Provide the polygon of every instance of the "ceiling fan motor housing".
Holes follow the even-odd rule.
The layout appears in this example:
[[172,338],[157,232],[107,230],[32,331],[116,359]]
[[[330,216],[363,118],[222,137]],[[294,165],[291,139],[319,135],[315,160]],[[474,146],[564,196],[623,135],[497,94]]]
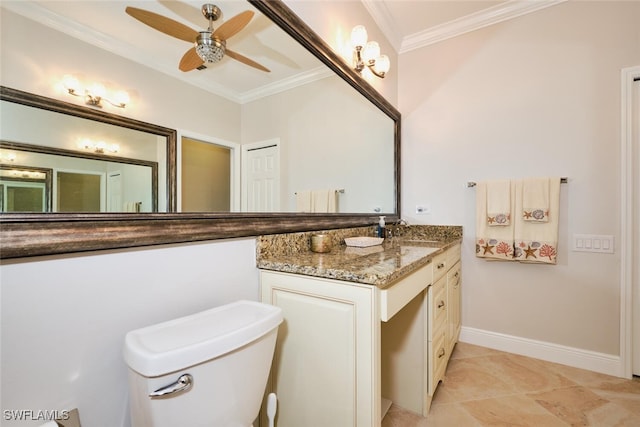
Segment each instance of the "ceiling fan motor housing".
[[215,5],[211,4],[204,4],[201,9],[202,13],[206,19],[215,21],[216,20],[220,17],[222,13],[220,9]]

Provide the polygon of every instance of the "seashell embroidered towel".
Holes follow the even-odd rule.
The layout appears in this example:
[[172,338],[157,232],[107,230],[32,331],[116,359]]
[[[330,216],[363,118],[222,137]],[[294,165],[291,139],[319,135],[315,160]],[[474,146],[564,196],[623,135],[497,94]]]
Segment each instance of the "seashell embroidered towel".
[[[515,225],[514,230],[515,234],[514,239],[515,246],[514,251],[514,259],[518,261],[553,264],[557,263],[557,251],[559,220],[560,190],[561,177],[536,180],[536,185],[539,190],[542,184],[547,190],[547,206],[536,206],[545,210],[546,220],[536,220],[532,221],[524,215],[517,215],[514,219]],[[515,212],[526,212],[525,205],[532,199],[527,197],[528,185],[532,180],[522,180],[515,183],[516,189]]]
[[[513,221],[501,226],[492,226],[487,219],[488,207],[488,182],[479,182],[476,187],[476,256],[482,258],[494,260],[512,260],[513,254],[514,234]],[[514,186],[509,185],[509,191],[508,195],[509,205],[508,212],[513,211],[512,203],[515,199],[514,190]],[[503,195],[502,202],[508,198]]]
[[550,178],[528,178],[523,180],[522,185],[522,216],[525,221],[538,222],[548,222],[549,218],[550,190]]
[[511,222],[511,180],[495,180],[486,182],[486,198],[487,202],[486,221],[489,226],[508,226]]

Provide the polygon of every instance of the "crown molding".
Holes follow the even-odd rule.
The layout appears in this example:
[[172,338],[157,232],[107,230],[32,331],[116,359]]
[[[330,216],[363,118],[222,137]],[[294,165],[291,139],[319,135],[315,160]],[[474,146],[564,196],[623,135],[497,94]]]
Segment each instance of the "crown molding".
[[511,0],[483,10],[404,37],[398,52],[401,54],[476,30],[482,28],[527,14],[565,2],[567,0]]
[[258,88],[257,89],[245,92],[239,95],[239,103],[243,104],[249,102],[268,96],[272,95],[328,77],[335,76],[335,72],[324,66],[320,66],[307,72],[301,73]]
[[441,24],[410,35],[404,36],[393,19],[385,1],[369,0],[361,0],[364,6],[380,29],[393,47],[399,54],[423,47],[485,27],[543,9],[567,1],[565,0],[510,0],[483,10]]
[[392,18],[392,14],[389,12],[386,1],[372,0],[361,0],[365,8],[372,17],[376,24],[385,36],[396,52],[399,52],[402,45],[403,39],[402,33],[398,30],[398,26]]

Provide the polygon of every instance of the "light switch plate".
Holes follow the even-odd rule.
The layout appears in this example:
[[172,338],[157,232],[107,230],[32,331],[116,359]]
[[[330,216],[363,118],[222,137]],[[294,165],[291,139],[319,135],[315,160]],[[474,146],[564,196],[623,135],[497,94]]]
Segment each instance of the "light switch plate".
[[614,237],[610,235],[573,234],[573,251],[604,253],[614,253]]

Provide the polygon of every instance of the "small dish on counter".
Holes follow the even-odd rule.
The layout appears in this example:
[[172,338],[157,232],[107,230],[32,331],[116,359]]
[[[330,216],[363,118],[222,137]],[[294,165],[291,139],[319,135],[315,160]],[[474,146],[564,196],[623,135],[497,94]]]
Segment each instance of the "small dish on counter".
[[344,239],[346,245],[352,247],[367,247],[379,245],[383,244],[384,238],[363,236],[361,237],[350,237]]

